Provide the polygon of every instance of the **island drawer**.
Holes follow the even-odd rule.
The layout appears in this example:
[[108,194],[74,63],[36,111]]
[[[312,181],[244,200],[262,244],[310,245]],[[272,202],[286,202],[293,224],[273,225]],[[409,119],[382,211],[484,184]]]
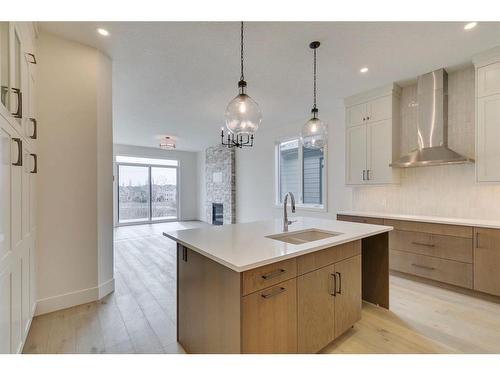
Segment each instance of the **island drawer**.
[[423,222],[409,221],[401,220],[385,219],[384,224],[388,226],[392,226],[396,230],[430,233],[433,234],[444,235],[467,238],[473,238],[473,231],[472,227],[456,225],[443,224],[439,224]]
[[341,214],[337,215],[337,220],[344,221],[354,222],[379,225],[384,225],[384,219],[382,218],[374,218],[358,216],[344,215],[339,215]]
[[467,288],[472,288],[473,280],[473,269],[472,264],[443,259],[424,255],[416,254],[394,250],[390,250],[390,268],[394,270],[427,278],[446,283],[456,285]]
[[413,232],[409,231],[393,230],[389,235],[389,245],[391,250],[397,250],[432,256],[445,259],[454,260],[471,264],[473,260],[472,239],[468,238],[449,236],[422,232]]
[[293,258],[260,267],[255,269],[249,270],[242,273],[242,295],[247,295],[254,292],[274,285],[286,280],[297,277],[297,265],[296,258]]
[[301,256],[297,258],[297,274],[301,275],[340,261],[361,254],[361,240],[357,240],[318,251]]

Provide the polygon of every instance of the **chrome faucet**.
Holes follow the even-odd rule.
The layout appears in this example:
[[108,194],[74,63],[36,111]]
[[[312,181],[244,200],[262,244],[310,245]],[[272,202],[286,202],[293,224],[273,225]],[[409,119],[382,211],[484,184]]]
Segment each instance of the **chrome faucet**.
[[286,232],[288,231],[288,226],[294,222],[288,220],[287,207],[287,200],[289,195],[291,199],[291,205],[292,213],[295,213],[295,200],[294,196],[292,192],[288,192],[285,196],[283,202],[283,231]]

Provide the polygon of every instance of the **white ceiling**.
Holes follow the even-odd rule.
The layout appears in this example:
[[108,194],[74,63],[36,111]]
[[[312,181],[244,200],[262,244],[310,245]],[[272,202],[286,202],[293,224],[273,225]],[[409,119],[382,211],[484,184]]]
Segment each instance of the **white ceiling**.
[[[377,22],[248,22],[245,28],[245,77],[248,83],[248,92],[260,105],[263,115],[262,127],[284,126],[307,118],[312,99],[312,56],[307,44],[314,39],[322,43],[318,53],[318,108],[325,109],[337,99],[395,81],[404,83],[421,74],[443,66],[450,70],[471,62],[472,55],[500,44],[500,23],[481,23],[474,29],[467,32],[463,30],[464,23],[438,22]],[[40,24],[41,29],[93,46],[107,53],[113,60],[113,86],[114,142],[118,143],[157,147],[162,134],[176,137],[179,150],[201,150],[208,145],[217,143],[226,105],[237,93],[237,82],[239,78],[239,22],[111,22],[105,23],[45,22]],[[96,27],[104,27],[112,33],[108,38],[96,34]],[[363,76],[358,70],[367,65],[370,71]]]

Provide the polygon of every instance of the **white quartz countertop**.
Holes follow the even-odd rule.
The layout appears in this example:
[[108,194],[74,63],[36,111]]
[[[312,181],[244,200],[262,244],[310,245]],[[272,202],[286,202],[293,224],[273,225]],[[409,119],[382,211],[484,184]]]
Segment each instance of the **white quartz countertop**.
[[401,214],[396,214],[377,212],[347,211],[340,211],[336,213],[340,215],[358,216],[374,218],[382,218],[400,220],[416,221],[423,222],[444,224],[469,226],[487,228],[500,229],[500,220],[469,219],[463,218],[453,218],[430,216],[411,215]]
[[339,235],[298,245],[291,244],[265,237],[269,235],[279,234],[283,232],[283,223],[281,219],[219,226],[212,226],[201,228],[172,231],[163,235],[237,272],[241,272],[278,261],[294,257],[371,236],[390,231],[392,227],[313,218],[293,217],[294,223],[289,226],[289,232],[301,231],[307,229],[317,229],[340,233]]

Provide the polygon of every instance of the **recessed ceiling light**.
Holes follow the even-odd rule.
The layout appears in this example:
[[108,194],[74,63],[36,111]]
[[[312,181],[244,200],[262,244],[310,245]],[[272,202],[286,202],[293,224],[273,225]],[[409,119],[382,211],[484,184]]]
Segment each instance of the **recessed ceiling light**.
[[368,68],[366,67],[364,67],[360,69],[360,72],[363,73],[367,73],[368,72]]
[[97,31],[100,35],[105,36],[109,36],[109,34],[110,34],[108,30],[101,28],[97,28]]
[[464,30],[470,30],[476,27],[477,26],[477,22],[469,22],[471,23],[467,23],[464,27]]

